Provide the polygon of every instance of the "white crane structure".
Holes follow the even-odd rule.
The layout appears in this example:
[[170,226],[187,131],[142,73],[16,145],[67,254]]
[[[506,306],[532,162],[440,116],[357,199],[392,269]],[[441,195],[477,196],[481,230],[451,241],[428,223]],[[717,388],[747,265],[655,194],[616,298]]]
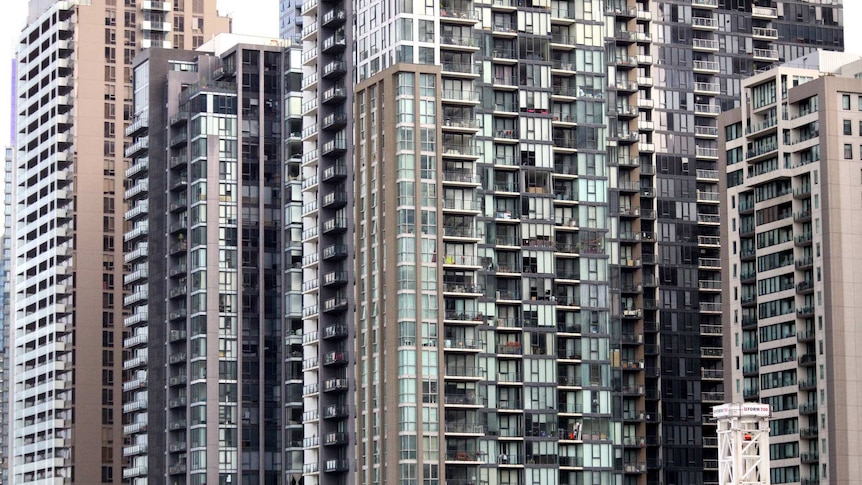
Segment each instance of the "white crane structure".
[[769,438],[769,421],[771,414],[769,405],[754,403],[731,403],[713,407],[713,417],[717,419],[717,428],[719,451],[719,485],[770,485]]

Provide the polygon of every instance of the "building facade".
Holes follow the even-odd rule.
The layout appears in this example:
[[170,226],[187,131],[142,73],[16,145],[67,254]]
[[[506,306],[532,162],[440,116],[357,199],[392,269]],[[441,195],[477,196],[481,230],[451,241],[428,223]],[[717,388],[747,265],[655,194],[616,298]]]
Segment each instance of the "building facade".
[[298,154],[292,167],[283,159],[299,138],[298,119],[290,134],[291,88],[298,95],[300,50],[283,41],[220,35],[197,51],[154,49],[144,54],[135,65],[135,119],[148,121],[130,125],[129,135],[134,137],[126,193],[130,272],[126,278],[139,298],[127,300],[127,349],[126,454],[132,458],[127,474],[133,483],[288,483],[301,472],[301,352],[300,289],[299,218],[292,225],[291,212],[299,213]]
[[4,221],[4,230],[0,249],[2,256],[2,272],[0,276],[0,315],[1,320],[0,325],[0,358],[0,481],[7,484],[9,480],[9,436],[10,430],[9,413],[10,379],[9,326],[11,322],[11,317],[9,269],[11,260],[11,252],[10,248],[11,234],[12,189],[11,174],[13,168],[14,148],[6,148],[4,160],[4,177],[3,181],[4,193],[4,203],[3,207]]
[[280,38],[297,40],[301,33],[303,26],[302,5],[303,1],[283,0],[279,2],[280,13],[279,11],[279,34]]
[[14,328],[10,346],[12,375],[10,405],[12,412],[10,475],[12,483],[116,483],[125,479],[122,416],[124,367],[124,300],[138,298],[124,293],[124,175],[127,152],[125,128],[134,121],[131,94],[131,61],[140,50],[150,47],[196,47],[213,33],[228,29],[228,20],[216,16],[215,1],[178,3],[157,1],[135,2],[32,0],[29,5],[28,22],[21,35],[18,53],[17,152],[13,171],[12,262],[10,273]]
[[[699,0],[582,2],[443,1],[421,6],[405,2],[303,2],[304,226],[305,350],[306,478],[315,484],[404,479],[520,483],[539,480],[555,483],[717,483],[717,441],[710,407],[725,400],[721,310],[718,113],[739,103],[741,79],[780,60],[822,47],[842,48],[841,2]],[[382,395],[382,383],[397,384],[400,396]]]
[[753,401],[770,404],[773,412],[770,433],[771,483],[852,483],[858,479],[860,412],[855,390],[859,385],[857,353],[860,342],[853,324],[858,305],[855,287],[858,276],[859,172],[862,168],[862,86],[860,57],[819,51],[744,81],[745,106],[720,115],[720,158],[723,201],[722,267],[724,318],[728,326],[725,341],[728,393],[732,402]]

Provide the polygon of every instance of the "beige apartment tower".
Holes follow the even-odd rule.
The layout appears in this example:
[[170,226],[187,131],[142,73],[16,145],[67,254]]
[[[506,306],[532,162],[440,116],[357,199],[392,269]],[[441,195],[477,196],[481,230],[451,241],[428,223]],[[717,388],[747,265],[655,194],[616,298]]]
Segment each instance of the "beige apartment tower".
[[770,483],[837,484],[857,483],[862,469],[860,378],[862,338],[857,324],[862,305],[858,290],[862,277],[860,218],[862,184],[862,61],[858,55],[816,52],[753,77],[743,83],[745,105],[719,117],[723,203],[722,223],[723,313],[725,324],[725,385],[731,402],[758,402],[771,405],[770,442]]
[[70,484],[119,483],[123,481],[123,385],[124,376],[123,341],[124,267],[124,177],[126,169],[127,127],[132,121],[131,62],[142,49],[153,47],[196,48],[218,32],[229,30],[229,19],[217,17],[215,0],[173,1],[124,0],[30,1],[28,20],[18,46],[17,157],[13,171],[13,225],[10,299],[14,311],[10,331],[11,373],[11,483]]

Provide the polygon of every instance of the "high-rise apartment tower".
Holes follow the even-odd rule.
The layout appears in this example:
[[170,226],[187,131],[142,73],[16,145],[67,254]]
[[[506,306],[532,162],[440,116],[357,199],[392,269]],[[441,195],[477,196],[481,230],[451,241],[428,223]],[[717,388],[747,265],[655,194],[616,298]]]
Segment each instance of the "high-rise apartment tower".
[[153,49],[139,57],[134,69],[135,114],[138,121],[129,128],[135,147],[127,174],[127,262],[132,266],[126,282],[134,285],[139,298],[129,302],[126,366],[134,371],[125,383],[126,454],[132,459],[127,474],[133,483],[288,483],[301,473],[301,355],[299,219],[299,157],[290,164],[283,162],[299,142],[299,48],[285,41],[224,35],[217,36],[197,51]]
[[135,373],[135,364],[123,360],[124,304],[141,297],[137,284],[125,293],[123,250],[127,239],[123,221],[126,160],[140,147],[126,146],[126,125],[142,122],[134,118],[131,87],[132,60],[140,50],[150,47],[198,47],[215,32],[228,30],[228,19],[216,17],[215,0],[193,2],[86,0],[32,0],[18,50],[17,154],[13,171],[13,229],[10,279],[13,310],[10,343],[12,378],[10,404],[12,422],[10,476],[12,483],[118,483],[128,476],[120,469],[124,461],[122,414],[124,374]]
[[842,48],[841,3],[698,0],[658,1],[445,0],[418,5],[413,2],[310,1],[302,3],[305,218],[305,388],[306,478],[311,484],[419,480],[429,483],[717,483],[717,442],[710,407],[725,401],[719,240],[718,113],[739,103],[741,78],[819,46]]
[[771,483],[848,484],[859,480],[860,443],[859,363],[860,337],[854,326],[859,309],[857,285],[860,278],[858,248],[862,241],[858,230],[862,168],[862,56],[819,51],[748,79],[742,84],[746,104],[720,116],[723,241],[722,265],[728,400],[761,402],[772,406],[770,449]]

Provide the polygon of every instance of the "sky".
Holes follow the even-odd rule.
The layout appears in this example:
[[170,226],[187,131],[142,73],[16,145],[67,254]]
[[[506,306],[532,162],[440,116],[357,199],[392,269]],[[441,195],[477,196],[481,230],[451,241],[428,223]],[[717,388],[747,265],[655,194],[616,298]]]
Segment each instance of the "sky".
[[[27,7],[27,0],[2,0],[4,13],[0,17],[0,149],[10,144],[9,122],[11,101],[10,96],[10,67],[18,35],[25,22]],[[234,17],[233,28],[235,33],[274,37],[278,36],[278,0],[217,0],[218,12]],[[862,54],[862,29],[857,29],[857,24],[862,18],[862,0],[844,0],[845,51]]]

